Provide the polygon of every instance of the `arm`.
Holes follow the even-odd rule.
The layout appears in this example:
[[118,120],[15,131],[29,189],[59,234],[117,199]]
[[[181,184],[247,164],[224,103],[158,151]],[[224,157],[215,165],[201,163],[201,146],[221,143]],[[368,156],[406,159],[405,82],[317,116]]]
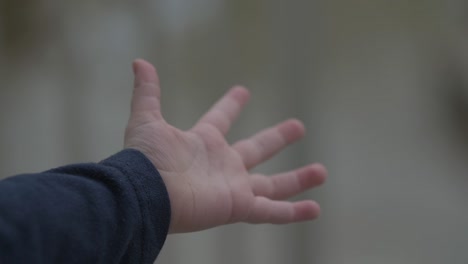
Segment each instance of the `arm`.
[[160,110],[160,90],[158,77],[153,65],[138,59],[133,65],[135,81],[130,120],[126,130],[124,151],[99,164],[74,165],[40,174],[14,177],[0,182],[0,263],[42,263],[151,263],[161,248],[168,231],[174,233],[197,231],[236,222],[284,224],[315,219],[320,214],[320,207],[315,201],[307,200],[292,202],[284,200],[323,183],[326,176],[326,169],[321,164],[309,164],[301,168],[271,176],[249,173],[250,169],[267,160],[287,146],[303,137],[305,133],[304,127],[300,121],[292,119],[262,131],[249,138],[231,144],[226,141],[225,135],[249,98],[249,92],[243,87],[234,87],[223,97],[188,131],[182,131],[172,126],[165,121]]
[[0,263],[153,263],[165,240],[170,222],[170,207],[167,193],[160,175],[148,159],[136,150],[125,150],[98,164],[87,164],[73,165],[38,174],[24,175],[9,178],[0,182]]

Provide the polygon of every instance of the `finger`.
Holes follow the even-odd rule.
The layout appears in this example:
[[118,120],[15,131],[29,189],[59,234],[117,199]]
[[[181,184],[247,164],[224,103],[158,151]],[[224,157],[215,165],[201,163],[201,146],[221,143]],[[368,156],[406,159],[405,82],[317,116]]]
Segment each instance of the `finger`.
[[210,124],[217,128],[221,133],[225,135],[229,130],[231,126],[236,119],[247,102],[250,96],[249,91],[245,88],[240,86],[236,86],[231,89],[218,101],[214,105],[197,123],[196,126],[203,124]]
[[327,174],[325,167],[320,164],[314,164],[292,171],[279,174],[269,177],[258,174],[252,175],[251,180],[253,191],[256,196],[261,196],[276,200],[283,200],[299,194],[309,189],[323,184],[326,178]]
[[138,59],[133,62],[133,69],[135,77],[134,84],[134,89],[132,101],[132,113],[150,113],[154,114],[158,117],[162,116],[160,115],[160,88],[159,79],[156,71],[153,65],[141,59]]
[[259,164],[269,159],[287,146],[303,137],[305,133],[305,129],[302,123],[294,118],[281,123],[275,126],[262,131],[247,139],[239,141],[233,145],[234,149],[239,153],[242,158],[247,169],[250,169]]
[[253,223],[261,223],[284,224],[312,220],[318,217],[320,213],[320,206],[314,201],[287,202],[283,201],[274,201],[264,197],[258,196],[255,199],[254,203],[246,222]]

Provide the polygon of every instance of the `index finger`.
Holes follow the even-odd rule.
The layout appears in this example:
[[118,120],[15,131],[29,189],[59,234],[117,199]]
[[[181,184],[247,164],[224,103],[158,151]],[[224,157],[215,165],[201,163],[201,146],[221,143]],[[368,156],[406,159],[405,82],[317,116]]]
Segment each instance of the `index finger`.
[[227,134],[231,126],[236,119],[247,102],[250,96],[249,91],[245,88],[241,86],[235,86],[228,91],[222,98],[217,101],[209,111],[199,120],[195,126],[198,126],[202,124],[209,124],[213,126],[219,130],[223,135]]

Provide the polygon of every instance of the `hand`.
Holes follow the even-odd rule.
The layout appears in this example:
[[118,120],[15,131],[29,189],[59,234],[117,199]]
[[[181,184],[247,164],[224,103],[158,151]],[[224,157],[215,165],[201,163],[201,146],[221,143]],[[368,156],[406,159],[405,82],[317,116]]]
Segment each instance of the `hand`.
[[135,80],[131,114],[125,137],[125,147],[141,151],[148,157],[160,173],[166,185],[170,198],[172,214],[170,228],[170,233],[188,232],[201,230],[221,225],[237,222],[282,224],[310,220],[316,218],[320,212],[320,206],[314,201],[287,202],[282,200],[303,192],[324,182],[326,175],[326,169],[318,164],[312,164],[296,170],[267,177],[259,174],[249,174],[250,169],[267,160],[288,145],[303,137],[305,131],[302,123],[296,120],[289,120],[262,131],[251,137],[231,145],[225,140],[225,135],[249,98],[249,92],[243,87],[234,87],[223,97],[189,131],[182,131],[172,126],[165,121],[161,113],[159,79],[153,66],[146,61],[136,60],[133,65]]

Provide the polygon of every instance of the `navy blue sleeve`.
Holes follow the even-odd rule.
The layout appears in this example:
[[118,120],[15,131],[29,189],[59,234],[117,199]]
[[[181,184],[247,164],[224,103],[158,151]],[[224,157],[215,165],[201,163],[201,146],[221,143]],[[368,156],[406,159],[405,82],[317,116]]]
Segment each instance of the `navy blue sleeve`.
[[167,190],[159,173],[149,160],[141,153],[135,150],[125,150],[99,163],[72,165],[37,174],[23,175],[8,178],[0,182],[0,264],[21,263],[136,263],[140,264],[153,263],[162,247],[168,232],[170,221],[170,204]]

